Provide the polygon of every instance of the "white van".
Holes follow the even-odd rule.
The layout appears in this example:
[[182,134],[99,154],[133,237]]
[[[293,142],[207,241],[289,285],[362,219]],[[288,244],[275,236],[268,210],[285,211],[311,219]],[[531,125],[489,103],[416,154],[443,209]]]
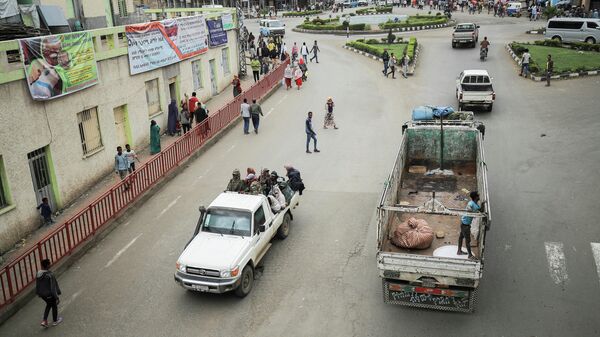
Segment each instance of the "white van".
[[548,21],[546,29],[545,36],[548,39],[552,39],[564,42],[573,42],[600,43],[600,19],[588,18],[553,18]]

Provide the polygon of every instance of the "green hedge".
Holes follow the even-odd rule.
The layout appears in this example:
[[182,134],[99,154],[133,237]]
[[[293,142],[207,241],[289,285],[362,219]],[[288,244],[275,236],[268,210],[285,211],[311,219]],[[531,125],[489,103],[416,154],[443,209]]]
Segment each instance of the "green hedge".
[[398,22],[388,22],[380,24],[379,27],[382,29],[391,29],[398,28],[413,27],[433,25],[442,24],[447,23],[448,19],[446,17],[426,16],[410,16],[406,21]]
[[294,11],[290,12],[285,12],[282,14],[284,18],[285,17],[294,17],[312,15],[320,14],[324,13],[320,10],[310,10],[308,11],[298,12]]
[[564,44],[557,40],[542,40],[540,41],[534,41],[535,46],[536,45],[552,47],[560,47],[586,51],[591,51],[600,52],[600,44],[592,44],[581,42],[575,42]]
[[311,20],[309,18],[305,18],[304,23],[307,24],[327,24],[333,22],[339,22],[339,17],[335,18],[328,18],[322,19],[318,17],[315,18]]
[[377,7],[360,9],[356,10],[356,14],[375,14],[388,13],[392,13],[393,6],[379,6]]
[[[310,30],[346,30],[346,25],[336,24],[316,24],[305,23],[296,27],[298,28]],[[368,25],[364,24],[353,24],[348,26],[350,31],[362,31],[367,30]]]

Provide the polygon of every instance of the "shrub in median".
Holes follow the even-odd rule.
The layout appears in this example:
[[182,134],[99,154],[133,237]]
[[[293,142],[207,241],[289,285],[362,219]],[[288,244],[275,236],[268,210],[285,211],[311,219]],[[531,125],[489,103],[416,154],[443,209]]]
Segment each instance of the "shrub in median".
[[305,23],[296,27],[298,28],[310,30],[340,30],[345,31],[347,26],[351,31],[361,31],[366,30],[367,26],[364,24],[341,25],[339,24],[320,24]]
[[445,24],[449,20],[445,17],[427,16],[410,16],[407,20],[400,22],[395,22],[389,21],[378,25],[382,29],[387,29],[402,28],[424,26],[428,26],[432,25]]
[[356,10],[356,14],[373,14],[392,13],[393,8],[390,4],[389,6],[382,6],[367,8],[360,9]]
[[284,17],[295,17],[309,15],[313,15],[320,14],[323,12],[320,10],[311,10],[307,11],[303,11],[299,12],[295,11],[289,12],[285,12],[281,15]]
[[411,37],[408,44],[406,43],[395,43],[389,44],[384,41],[383,43],[375,39],[370,39],[365,42],[357,40],[349,42],[345,45],[368,53],[380,57],[383,53],[384,49],[388,49],[388,53],[394,53],[399,59],[405,51],[409,57],[411,64],[414,59],[415,51],[417,44],[417,38]]

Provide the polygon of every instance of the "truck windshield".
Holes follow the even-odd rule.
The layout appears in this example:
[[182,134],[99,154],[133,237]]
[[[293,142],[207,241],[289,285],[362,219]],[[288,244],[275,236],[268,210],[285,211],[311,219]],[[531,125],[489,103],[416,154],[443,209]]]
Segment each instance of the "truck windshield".
[[269,23],[269,26],[272,27],[283,27],[283,24],[281,22],[277,21],[273,21]]
[[235,210],[217,209],[209,209],[202,227],[202,231],[215,233],[246,236],[250,236],[251,230],[251,216],[250,212],[239,211]]

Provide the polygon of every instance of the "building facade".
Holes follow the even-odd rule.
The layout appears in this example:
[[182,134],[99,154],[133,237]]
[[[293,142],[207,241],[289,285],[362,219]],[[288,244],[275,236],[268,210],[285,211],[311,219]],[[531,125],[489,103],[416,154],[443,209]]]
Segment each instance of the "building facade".
[[48,101],[34,101],[29,92],[20,61],[13,56],[18,46],[15,40],[0,43],[0,100],[6,104],[0,105],[0,236],[0,253],[9,249],[18,241],[41,224],[39,212],[36,207],[46,195],[55,211],[65,207],[87,191],[89,187],[113,171],[116,147],[128,143],[138,149],[148,147],[150,121],[156,119],[162,130],[166,130],[168,102],[172,99],[180,100],[184,93],[195,91],[203,101],[225,89],[239,69],[237,54],[237,37],[234,30],[228,31],[228,44],[210,49],[204,54],[161,68],[135,75],[130,75],[124,26],[92,31],[94,39],[99,83],[86,89]]

